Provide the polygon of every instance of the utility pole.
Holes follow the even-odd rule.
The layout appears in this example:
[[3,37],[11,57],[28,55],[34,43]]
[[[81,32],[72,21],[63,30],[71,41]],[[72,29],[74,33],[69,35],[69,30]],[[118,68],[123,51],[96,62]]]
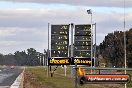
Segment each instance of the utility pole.
[[[91,15],[91,68],[93,66],[92,62],[93,56],[93,30],[92,17],[92,10],[90,9],[86,11],[88,12],[87,13]],[[91,70],[91,75],[92,73],[92,68]]]
[[[73,47],[74,49],[73,42],[73,33],[74,25],[75,24],[71,23],[71,57],[73,57]],[[73,70],[73,66],[71,66],[71,79],[73,76],[73,72],[74,74]]]
[[[126,25],[125,12],[125,3],[126,5],[125,0],[124,1],[124,57],[125,61],[124,59],[125,63],[124,66],[125,64],[125,75],[127,73],[126,70],[127,65],[126,58],[126,31],[125,33],[126,29]],[[125,88],[127,88],[127,85],[125,83]]]
[[[94,67],[96,67],[96,22],[95,24],[95,28],[94,26],[95,32],[95,40],[94,53]],[[94,72],[95,74],[95,69]]]
[[47,51],[48,55],[46,59],[47,59],[47,78],[49,75],[49,70],[48,59],[50,55],[49,50],[49,28],[50,24],[48,22],[48,50]]

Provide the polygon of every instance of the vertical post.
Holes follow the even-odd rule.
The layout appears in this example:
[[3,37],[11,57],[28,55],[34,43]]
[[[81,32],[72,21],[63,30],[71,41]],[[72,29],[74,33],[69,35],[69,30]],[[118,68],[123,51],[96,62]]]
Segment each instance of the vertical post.
[[95,44],[94,57],[94,67],[96,67],[96,22],[95,24]]
[[45,61],[44,57],[45,55],[43,53],[43,58],[42,56],[43,60],[42,65],[45,66],[45,63],[44,65]]
[[91,75],[92,73],[92,64],[93,52],[93,28],[92,24],[93,26],[92,21],[92,12],[90,8],[88,11],[87,9],[87,13],[91,15]]
[[48,47],[47,54],[48,52],[47,61],[47,78],[49,75],[49,70],[48,59],[50,55],[48,54],[50,54],[49,51],[49,28],[50,24],[48,22]]
[[65,76],[66,76],[67,70],[66,71],[67,67],[68,66],[64,65],[65,72]]
[[45,51],[44,49],[43,60],[43,66],[47,66],[46,65],[45,62],[46,64],[45,55]]
[[[92,18],[92,12],[90,13],[91,15],[91,66],[92,68],[92,63],[93,53],[93,31]],[[91,70],[91,75],[92,73],[92,69]]]
[[[126,70],[126,64],[127,66],[126,61],[126,34],[125,30],[126,26],[126,24],[125,20],[126,22],[125,17],[125,0],[124,1],[124,57],[125,61],[124,59],[125,63],[124,66],[125,64],[125,75],[127,73]],[[127,85],[125,83],[125,88],[127,88]]]
[[96,22],[95,25],[95,47],[94,58],[95,58],[94,63],[94,67],[96,67],[96,60],[95,62],[96,58]]
[[43,66],[46,66],[46,62],[47,64],[46,59],[46,53],[44,49],[43,61]]
[[41,59],[42,61],[40,54],[39,56],[40,62],[40,67],[41,65]]
[[[73,31],[74,25],[75,24],[71,23],[71,57],[73,57]],[[71,65],[71,79],[73,76],[73,67]]]
[[71,23],[71,57],[73,57],[73,31],[74,25],[75,24]]
[[77,61],[75,61],[75,88],[77,88]]
[[[125,55],[124,53],[125,63],[125,69],[126,69],[126,34],[125,30],[126,26],[125,17],[125,0],[124,1],[124,51]],[[125,70],[125,74],[126,74],[126,70]]]

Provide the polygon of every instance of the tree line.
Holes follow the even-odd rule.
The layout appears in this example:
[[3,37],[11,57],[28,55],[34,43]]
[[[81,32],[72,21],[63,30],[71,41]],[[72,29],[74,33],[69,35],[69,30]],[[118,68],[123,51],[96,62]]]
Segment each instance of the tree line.
[[[107,66],[114,67],[114,66],[117,67],[124,67],[125,62],[124,62],[124,32],[120,31],[115,31],[112,33],[108,33],[107,37],[106,35],[102,43],[99,43],[101,44],[97,46],[97,60],[100,55],[104,58],[104,59],[106,63]],[[0,54],[0,65],[17,65],[21,66],[25,65],[32,66],[42,65],[43,59],[44,58],[46,59],[48,55],[47,50],[44,50],[44,53],[37,52],[34,48],[30,48],[25,51],[17,51],[13,54],[10,54],[6,55]],[[125,32],[126,34],[126,42],[125,40],[126,46],[126,50],[127,54],[126,52],[127,63],[127,67],[132,67],[132,29],[129,29],[129,30]]]
[[[124,32],[120,31],[115,31],[112,33],[110,33],[106,36],[105,37],[102,43],[101,42],[99,46],[97,46],[97,56],[101,55],[106,61],[107,65],[110,65],[110,63],[113,68],[113,66],[118,67],[124,67],[125,62],[124,59],[125,58],[124,54],[125,56],[124,51]],[[126,42],[125,40],[126,46],[126,53],[127,63],[127,67],[132,67],[132,29],[129,29],[129,30],[125,32],[126,38]]]
[[47,52],[48,51],[44,50],[44,53],[37,52],[34,48],[30,48],[28,49],[25,51],[26,50],[19,52],[21,51],[17,51],[13,54],[8,54],[6,55],[0,54],[0,65],[16,65],[21,66],[25,65],[30,66],[36,66],[44,64],[43,63],[43,59],[44,61],[46,57],[47,59],[46,55],[47,57]]

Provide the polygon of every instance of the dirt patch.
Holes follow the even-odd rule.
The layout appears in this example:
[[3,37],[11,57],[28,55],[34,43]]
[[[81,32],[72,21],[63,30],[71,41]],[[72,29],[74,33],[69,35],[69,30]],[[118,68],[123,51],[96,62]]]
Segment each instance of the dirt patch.
[[23,88],[52,88],[50,87],[49,87],[45,85],[37,80],[37,76],[36,76],[32,73],[26,72],[24,75],[24,83]]
[[34,75],[31,73],[27,73],[27,71],[24,75],[24,87],[22,88],[36,88],[34,84],[31,83],[34,81]]

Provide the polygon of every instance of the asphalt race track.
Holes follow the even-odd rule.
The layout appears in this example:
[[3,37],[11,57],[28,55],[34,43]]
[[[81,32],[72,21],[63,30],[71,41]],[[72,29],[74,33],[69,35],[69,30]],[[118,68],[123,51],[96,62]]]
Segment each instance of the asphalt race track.
[[12,85],[15,80],[23,70],[21,67],[19,67],[15,66],[17,67],[5,66],[3,67],[1,67],[0,70],[0,88],[2,88],[3,87],[4,88],[5,85],[6,88]]

